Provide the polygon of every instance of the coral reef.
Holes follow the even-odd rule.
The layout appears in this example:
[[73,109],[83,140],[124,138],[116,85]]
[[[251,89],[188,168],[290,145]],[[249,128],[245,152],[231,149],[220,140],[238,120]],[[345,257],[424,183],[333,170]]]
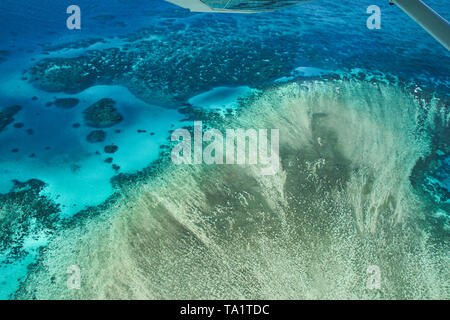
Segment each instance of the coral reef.
[[122,115],[116,110],[115,106],[116,102],[109,98],[104,98],[95,103],[83,112],[85,123],[89,126],[97,128],[106,128],[111,127],[122,121],[123,119]]
[[[124,85],[137,96],[148,102],[157,102],[163,105],[171,105],[186,101],[191,95],[206,91],[217,85],[239,85],[244,83],[254,87],[262,86],[290,71],[293,67],[293,57],[298,51],[298,35],[290,34],[282,35],[272,30],[267,30],[263,37],[249,33],[242,39],[235,37],[233,33],[239,28],[233,19],[228,20],[227,30],[220,31],[220,23],[211,18],[204,21],[195,20],[188,26],[171,22],[171,33],[165,32],[166,28],[156,25],[122,37],[126,44],[123,48],[112,48],[88,51],[80,57],[44,59],[30,69],[32,83],[37,87],[47,91],[73,93],[79,92],[95,84],[117,84]],[[212,26],[218,27],[212,32]],[[273,45],[275,36],[277,45]]]
[[88,142],[93,143],[97,143],[102,142],[105,140],[106,136],[106,132],[102,130],[94,130],[89,133],[86,139]]
[[0,232],[0,252],[9,248],[12,256],[16,256],[22,254],[23,243],[26,237],[37,233],[53,230],[58,219],[58,208],[50,201],[39,194],[46,185],[41,181],[35,179],[24,182],[14,181],[15,185],[13,190],[6,194],[0,194],[0,228],[3,232]]
[[78,99],[74,98],[59,98],[61,99],[57,99],[52,103],[57,107],[63,109],[69,109],[73,108],[78,105],[79,101]]
[[15,106],[6,107],[2,109],[0,109],[0,132],[2,132],[7,126],[13,122],[14,122],[14,116],[21,110],[21,106],[13,105]]
[[114,145],[107,145],[106,147],[105,145],[104,152],[110,154],[114,153],[118,150],[118,146]]

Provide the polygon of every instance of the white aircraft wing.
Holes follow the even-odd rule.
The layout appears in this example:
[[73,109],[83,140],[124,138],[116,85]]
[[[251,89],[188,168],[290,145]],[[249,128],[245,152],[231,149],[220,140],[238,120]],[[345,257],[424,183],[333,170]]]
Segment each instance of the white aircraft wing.
[[419,24],[429,33],[445,47],[450,51],[450,26],[449,22],[420,0],[393,0],[391,1],[397,5]]

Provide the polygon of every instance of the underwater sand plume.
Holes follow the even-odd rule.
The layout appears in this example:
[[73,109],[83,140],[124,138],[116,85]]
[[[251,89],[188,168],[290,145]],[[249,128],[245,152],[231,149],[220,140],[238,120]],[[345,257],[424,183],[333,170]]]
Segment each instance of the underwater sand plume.
[[[449,257],[448,242],[431,240],[442,235],[431,234],[425,225],[426,203],[421,194],[410,185],[409,177],[412,169],[418,160],[429,152],[434,119],[439,113],[434,99],[424,107],[412,96],[401,89],[390,85],[353,81],[318,82],[293,83],[269,89],[248,99],[237,117],[223,121],[223,128],[280,128],[280,171],[275,176],[261,176],[256,166],[173,165],[168,159],[153,178],[131,187],[104,211],[88,218],[79,217],[69,228],[58,233],[45,250],[41,259],[16,294],[16,298],[113,298],[206,299],[210,298],[265,299],[426,298],[448,299]],[[82,277],[80,290],[67,290],[65,283],[67,278],[66,271],[69,265],[79,265]],[[381,286],[379,290],[369,290],[366,285],[368,267],[375,265],[381,270]]]

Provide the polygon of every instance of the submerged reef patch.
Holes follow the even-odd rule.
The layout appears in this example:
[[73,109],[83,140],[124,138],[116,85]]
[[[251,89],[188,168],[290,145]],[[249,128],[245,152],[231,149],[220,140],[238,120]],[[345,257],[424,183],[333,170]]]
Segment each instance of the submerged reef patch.
[[88,64],[86,58],[75,58],[69,59],[57,58],[59,59],[45,60],[34,67],[33,68],[31,81],[36,84],[38,88],[50,92],[78,93],[95,84],[96,80],[96,74],[92,73],[87,73]]
[[114,145],[108,145],[104,147],[104,152],[108,154],[112,154],[116,152],[117,152],[118,148],[119,150],[118,146]]
[[78,99],[74,98],[58,98],[60,99],[56,99],[53,103],[56,107],[63,109],[71,109],[78,105],[79,101]]
[[15,181],[14,189],[10,192],[6,194],[0,194],[0,228],[2,231],[0,234],[0,252],[8,252],[11,257],[17,257],[23,254],[24,241],[30,240],[34,237],[54,229],[59,218],[58,215],[59,209],[50,201],[39,194],[45,185],[42,181],[36,180],[30,180],[26,182]]
[[14,122],[14,116],[22,109],[19,105],[15,105],[13,106],[7,107],[0,109],[0,132],[1,132],[10,124]]
[[120,47],[89,51],[78,57],[43,59],[29,70],[31,82],[37,87],[46,91],[74,93],[79,92],[95,84],[113,84],[124,85],[135,95],[147,102],[173,106],[188,100],[192,96],[209,90],[214,87],[223,85],[236,86],[245,84],[253,88],[260,87],[292,70],[294,57],[299,51],[299,37],[293,32],[282,34],[274,30],[267,30],[263,36],[249,31],[244,38],[236,37],[235,32],[240,28],[234,19],[230,19],[224,24],[212,18],[205,21],[194,19],[188,24],[169,23],[171,32],[167,32],[165,27],[157,26],[142,29],[134,33],[120,37],[126,44]]
[[106,128],[111,127],[117,124],[123,120],[122,116],[115,107],[116,102],[109,98],[105,98],[98,101],[89,107],[83,112],[85,123],[89,126],[96,128]]
[[97,143],[102,142],[105,140],[106,136],[106,132],[102,130],[93,130],[95,131],[91,131],[86,138],[87,141],[91,143]]

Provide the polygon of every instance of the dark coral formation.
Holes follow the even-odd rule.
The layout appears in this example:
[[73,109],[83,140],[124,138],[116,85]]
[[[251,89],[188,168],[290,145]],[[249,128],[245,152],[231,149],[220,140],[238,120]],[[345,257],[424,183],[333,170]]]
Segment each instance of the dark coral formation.
[[97,143],[102,142],[105,140],[106,136],[106,132],[102,130],[94,130],[89,133],[86,139],[88,142],[93,143]]
[[83,112],[85,122],[87,125],[96,128],[106,128],[111,127],[117,124],[123,120],[122,116],[115,107],[115,101],[108,98],[104,98],[95,103]]
[[79,101],[78,99],[74,98],[59,98],[61,99],[57,99],[52,103],[57,107],[63,109],[69,109],[73,108],[78,105]]
[[[246,84],[253,87],[260,87],[287,73],[293,68],[294,56],[298,51],[298,35],[284,35],[269,29],[264,34],[248,32],[243,38],[236,37],[235,32],[240,28],[232,18],[224,26],[214,19],[193,20],[189,26],[172,22],[160,22],[161,25],[147,28],[122,38],[127,43],[124,48],[115,48],[87,51],[84,55],[73,58],[60,58],[46,59],[35,65],[30,71],[33,84],[41,89],[52,92],[76,93],[96,84],[113,84],[124,85],[137,96],[146,101],[166,105],[178,104],[185,101],[194,94],[203,92],[219,85],[239,85]],[[171,32],[167,32],[165,24],[169,23]]]
[[15,185],[12,192],[5,194],[0,194],[0,228],[3,232],[0,232],[0,250],[11,249],[11,255],[16,256],[21,254],[21,249],[27,236],[45,231],[53,230],[58,219],[58,208],[50,201],[40,194],[45,185],[42,181],[32,179],[26,182],[14,181]]
[[21,107],[16,105],[8,107],[6,107],[0,110],[0,132],[1,132],[10,124],[15,121],[14,117],[21,109]]
[[57,59],[45,60],[33,68],[31,81],[39,88],[46,91],[53,92],[78,93],[91,86],[94,85],[97,77],[93,72],[87,73],[88,61],[83,58],[66,59],[58,58]]
[[105,145],[104,152],[110,154],[114,153],[118,150],[118,146],[114,145],[107,145],[106,147]]

